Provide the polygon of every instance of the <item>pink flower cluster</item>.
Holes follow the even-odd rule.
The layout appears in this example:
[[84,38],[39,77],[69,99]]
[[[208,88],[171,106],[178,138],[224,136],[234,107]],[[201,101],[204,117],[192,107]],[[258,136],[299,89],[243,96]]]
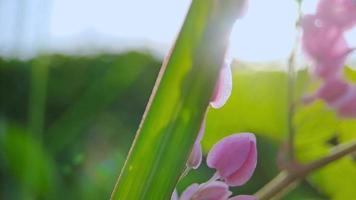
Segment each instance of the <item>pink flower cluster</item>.
[[257,162],[257,158],[256,139],[254,135],[250,133],[240,133],[231,135],[224,138],[214,145],[207,156],[207,166],[216,170],[215,174],[208,182],[200,184],[195,183],[191,185],[183,191],[179,198],[176,190],[172,196],[171,200],[246,200],[256,200],[255,196],[245,195],[241,195],[229,198],[232,193],[229,190],[229,186],[240,186],[246,183],[251,177],[255,169]]
[[[242,195],[230,198],[228,197],[232,194],[229,190],[229,186],[238,186],[242,185],[248,181],[252,175],[255,169],[257,161],[257,157],[256,140],[254,135],[250,133],[242,133],[240,134],[234,134],[224,138],[213,146],[207,157],[207,165],[211,168],[216,169],[216,173],[208,182],[200,184],[195,183],[190,186],[183,192],[179,198],[177,192],[175,191],[172,196],[172,200],[228,200],[255,200],[255,197],[247,195]],[[210,102],[210,106],[216,109],[221,108],[227,101],[231,94],[232,86],[232,74],[230,65],[225,62],[224,63],[221,68],[218,80],[212,98]],[[186,164],[188,169],[196,169],[200,166],[202,159],[202,153],[201,142],[205,129],[205,119],[204,119],[191,153]]]
[[308,100],[322,99],[331,107],[335,109],[340,116],[345,117],[356,117],[356,86],[346,81],[343,77],[343,68],[347,57],[354,49],[350,48],[345,40],[344,33],[356,25],[356,0],[320,0],[318,5],[316,14],[312,15],[305,15],[302,19],[301,23],[303,31],[302,42],[303,46],[303,50],[308,57],[312,60],[314,68],[313,71],[314,75],[315,75],[323,80],[323,84],[316,93],[309,97]]

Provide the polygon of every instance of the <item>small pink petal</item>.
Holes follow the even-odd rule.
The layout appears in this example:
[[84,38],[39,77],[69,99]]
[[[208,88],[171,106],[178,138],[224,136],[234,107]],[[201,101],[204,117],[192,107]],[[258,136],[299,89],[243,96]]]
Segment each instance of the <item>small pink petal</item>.
[[253,196],[249,195],[240,195],[238,196],[234,196],[236,197],[229,198],[229,200],[257,200],[257,198]]
[[[239,134],[234,134],[224,138],[214,145],[210,151],[207,157],[207,165],[211,168],[215,168],[220,176],[227,181],[228,184],[234,185],[238,185],[242,184],[248,180],[252,174],[255,168],[257,160],[256,139],[254,135],[250,133],[243,133]],[[238,178],[236,174],[240,175]]]
[[193,195],[192,199],[197,200],[226,200],[231,194],[230,190],[229,192],[229,187],[225,183],[217,181],[214,181],[212,182],[201,184],[199,191],[199,192]]
[[356,25],[356,1],[352,0],[320,0],[318,6],[317,11],[317,15],[323,20],[328,22],[329,23],[339,27],[346,30],[347,29],[351,28],[352,26]]
[[214,181],[212,182],[204,183],[200,185],[196,184],[194,184],[188,187],[183,193],[180,199],[181,200],[226,200],[231,194],[228,187],[225,183],[218,181]]
[[191,153],[186,164],[187,167],[191,168],[196,169],[200,166],[202,159],[202,148],[200,143],[202,139],[203,135],[205,131],[205,117],[202,123],[196,140]]
[[231,186],[240,186],[246,183],[252,176],[257,164],[257,154],[256,143],[251,143],[251,146],[248,158],[242,167],[229,177],[226,177],[226,183]]
[[197,192],[198,192],[199,188],[199,184],[195,183],[189,186],[189,187],[185,189],[181,195],[182,196],[178,199],[181,200],[191,200],[192,196]]
[[332,105],[332,104],[337,102],[340,99],[347,93],[350,88],[349,84],[345,81],[340,78],[333,78],[325,81],[325,82],[319,89],[317,93],[317,97],[322,99],[326,101],[327,103]]
[[186,164],[189,168],[197,169],[200,165],[202,160],[202,148],[200,142],[194,144],[193,149]]
[[338,106],[338,113],[341,115],[339,116],[345,117],[356,118],[356,86],[354,86],[354,87],[345,98],[342,103]]
[[210,102],[210,105],[214,108],[221,108],[226,102],[230,96],[231,95],[232,87],[232,75],[231,68],[225,61],[223,65],[221,68],[220,72],[216,85],[213,96]]
[[178,200],[179,199],[178,194],[176,189],[175,189],[172,194],[171,199],[172,200]]

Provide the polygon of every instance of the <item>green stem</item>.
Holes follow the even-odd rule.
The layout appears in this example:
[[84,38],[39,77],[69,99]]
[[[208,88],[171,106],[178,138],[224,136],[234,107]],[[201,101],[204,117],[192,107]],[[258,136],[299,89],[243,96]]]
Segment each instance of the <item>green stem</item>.
[[356,141],[355,141],[335,147],[331,153],[320,159],[311,162],[305,165],[299,166],[296,168],[288,170],[284,170],[257,192],[255,195],[259,200],[268,200],[268,199],[281,197],[287,190],[296,185],[309,174],[316,170],[317,170],[337,160],[342,158],[347,155],[356,152]]
[[296,55],[298,51],[300,38],[300,20],[302,15],[301,8],[301,3],[297,2],[298,6],[298,16],[296,24],[296,32],[294,44],[293,48],[288,59],[288,69],[287,74],[288,72],[287,94],[287,104],[288,108],[287,109],[288,113],[287,122],[288,133],[287,144],[287,161],[289,162],[293,162],[295,158],[294,145],[295,131],[293,123],[293,118],[295,111],[295,90],[296,74],[295,63]]

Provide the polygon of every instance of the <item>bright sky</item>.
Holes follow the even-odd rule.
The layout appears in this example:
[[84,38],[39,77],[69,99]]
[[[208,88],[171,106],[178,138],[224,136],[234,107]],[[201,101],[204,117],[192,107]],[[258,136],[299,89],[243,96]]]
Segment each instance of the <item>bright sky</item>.
[[[52,0],[48,7],[51,8],[49,15],[43,24],[49,23],[45,27],[46,37],[40,36],[43,45],[61,49],[70,49],[77,45],[90,46],[90,44],[116,49],[147,45],[161,52],[166,52],[174,41],[183,21],[191,0],[69,0]],[[250,5],[246,16],[237,22],[231,36],[230,56],[243,60],[252,61],[273,61],[285,59],[289,53],[293,44],[294,36],[294,27],[296,15],[296,5],[295,0],[250,0]],[[304,0],[303,13],[311,13],[315,11],[316,0]],[[347,35],[352,46],[356,46],[356,29]],[[48,0],[30,0],[34,2],[43,2]],[[37,18],[46,18],[44,15]],[[39,42],[31,42],[35,45]],[[32,13],[43,13],[37,11]],[[13,0],[4,0],[10,2]]]

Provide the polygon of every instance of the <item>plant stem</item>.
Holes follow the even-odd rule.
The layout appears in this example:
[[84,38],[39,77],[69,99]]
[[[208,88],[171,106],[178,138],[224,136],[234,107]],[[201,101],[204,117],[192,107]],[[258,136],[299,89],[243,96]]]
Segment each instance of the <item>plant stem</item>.
[[300,38],[300,28],[299,24],[301,17],[301,5],[302,4],[298,3],[298,16],[296,24],[296,32],[294,44],[293,48],[288,59],[288,74],[287,95],[287,108],[288,112],[287,123],[288,132],[287,145],[287,154],[288,162],[292,162],[293,161],[295,156],[294,153],[294,146],[295,130],[293,126],[293,118],[295,111],[295,86],[296,78],[295,61],[296,55],[298,51]]
[[288,189],[295,184],[295,185],[300,181],[305,178],[308,174],[329,164],[339,159],[356,151],[356,141],[345,144],[339,145],[328,155],[320,159],[311,162],[305,165],[300,166],[292,170],[285,170],[281,172],[272,180],[256,193],[255,196],[260,200],[265,200],[280,196]]

